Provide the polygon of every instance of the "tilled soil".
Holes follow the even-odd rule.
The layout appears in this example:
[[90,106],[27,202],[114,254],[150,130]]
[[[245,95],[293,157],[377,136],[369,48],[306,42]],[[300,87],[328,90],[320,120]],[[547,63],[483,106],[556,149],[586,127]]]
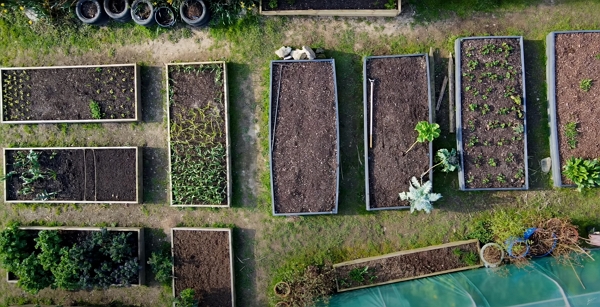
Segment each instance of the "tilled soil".
[[[384,0],[331,0],[327,1],[317,0],[277,0],[277,5],[273,8],[270,7],[271,0],[262,0],[262,10],[266,11],[273,10],[348,10],[387,9],[386,4],[390,1]],[[394,9],[397,9],[397,1],[394,1]]]
[[[130,119],[135,118],[135,99],[136,95],[135,82],[135,69],[132,65],[123,67],[39,69],[17,70],[2,70],[2,78],[4,83],[2,87],[3,95],[4,120],[9,121],[38,120],[93,120],[90,103],[95,102],[100,106],[100,119]],[[7,79],[12,83],[7,86]]]
[[[463,261],[465,253],[475,253],[479,259],[478,242],[467,244],[456,246],[424,251],[416,253],[401,255],[359,263],[335,268],[335,272],[338,283],[340,289],[346,289],[360,286],[416,277],[467,267],[470,266]],[[362,270],[368,266],[367,272],[363,274],[364,282],[359,282],[352,278],[351,270]],[[457,254],[457,250],[460,250],[460,255]]]
[[[271,83],[272,91],[271,107],[272,125],[271,129],[275,131],[272,156],[273,182],[275,213],[330,212],[334,210],[337,190],[337,138],[335,92],[335,83],[332,64],[328,62],[294,62],[283,64],[274,64]],[[281,76],[281,89],[278,88],[280,69],[283,69]]]
[[[556,104],[558,136],[561,169],[569,158],[574,157],[589,159],[597,158],[600,150],[600,122],[596,119],[600,118],[600,108],[598,104],[600,97],[600,59],[596,57],[600,52],[600,33],[567,33],[563,34],[556,34],[555,41],[556,63]],[[568,146],[565,134],[566,126],[569,122],[575,122],[577,127],[576,146],[573,150]],[[592,85],[587,93],[580,88],[580,82],[585,79],[592,79]],[[563,175],[561,180],[565,184],[573,184]]]
[[[464,40],[461,47],[462,119],[463,166],[467,188],[520,188],[525,185],[524,126],[525,115],[522,78],[521,49],[518,39],[495,39],[474,39]],[[485,54],[486,46],[495,46],[489,53]]]
[[[373,94],[373,148],[369,150],[369,186],[370,208],[408,206],[409,202],[399,200],[398,193],[407,190],[412,176],[417,177],[429,168],[429,143],[418,143],[409,153],[403,154],[415,141],[418,134],[414,129],[418,121],[429,121],[429,97],[426,60],[424,56],[412,57],[370,59],[367,64],[367,78],[375,80]],[[369,129],[370,100],[367,100],[367,128]],[[370,99],[370,84],[367,79],[367,98]],[[428,180],[428,175],[424,175],[424,180]]]
[[228,232],[218,231],[174,230],[173,240],[175,295],[179,295],[181,291],[190,288],[195,290],[195,297],[199,302],[198,306],[215,307],[232,307],[231,273],[230,260],[229,237]]
[[[94,150],[88,149],[86,150],[51,150],[35,151],[40,153],[39,157],[40,169],[45,178],[37,180],[29,185],[24,185],[24,181],[20,177],[22,173],[27,171],[30,167],[15,169],[19,173],[7,179],[7,200],[34,200],[44,193],[57,193],[47,199],[50,200],[81,201],[136,201],[136,189],[137,185],[136,170],[136,155],[134,149],[114,149]],[[9,150],[7,154],[7,173],[15,170],[14,165],[17,151]],[[18,191],[23,191],[27,186],[31,186],[34,190],[27,195],[20,195]],[[22,152],[29,153],[28,149]]]

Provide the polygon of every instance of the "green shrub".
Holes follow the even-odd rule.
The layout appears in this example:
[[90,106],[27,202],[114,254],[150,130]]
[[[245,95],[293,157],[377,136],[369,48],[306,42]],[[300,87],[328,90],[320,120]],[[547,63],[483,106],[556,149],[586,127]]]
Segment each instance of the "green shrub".
[[18,267],[30,254],[27,250],[27,235],[25,231],[19,229],[19,224],[15,223],[10,223],[4,230],[0,231],[0,265],[7,271],[12,272],[16,272]]
[[31,254],[31,255],[23,260],[23,261],[14,272],[19,278],[18,282],[18,286],[27,292],[34,294],[36,294],[41,290],[53,284],[54,279],[52,275],[48,272],[44,270],[39,260],[35,254]]
[[192,289],[186,289],[182,291],[181,291],[180,295],[176,298],[174,302],[175,307],[198,307],[198,302],[195,298],[195,291]]
[[491,228],[491,222],[488,220],[477,220],[472,224],[472,228],[467,235],[468,239],[478,239],[482,244],[486,244],[492,242],[493,242],[494,236],[493,232]]
[[161,283],[166,284],[171,283],[172,273],[172,266],[173,266],[171,257],[168,253],[163,251],[164,252],[153,252],[148,262],[155,276],[155,279]]
[[577,185],[577,189],[580,193],[583,188],[589,188],[594,187],[600,185],[600,164],[597,159],[589,160],[585,160],[581,158],[575,158],[573,157],[568,160],[566,164],[563,168],[563,174],[570,180]]

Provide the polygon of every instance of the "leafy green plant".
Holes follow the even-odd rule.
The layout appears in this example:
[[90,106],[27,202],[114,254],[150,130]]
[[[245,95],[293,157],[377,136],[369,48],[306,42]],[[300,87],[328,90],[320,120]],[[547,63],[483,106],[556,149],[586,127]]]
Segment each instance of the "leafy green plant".
[[177,298],[175,298],[174,302],[174,306],[177,307],[198,307],[198,302],[195,298],[195,291],[192,289],[187,288],[189,289],[182,290]]
[[484,104],[481,113],[482,111],[482,115],[484,115],[488,113],[489,111],[490,113],[490,108],[488,104]]
[[524,169],[519,169],[515,175],[515,177],[514,175],[515,179],[520,179],[524,178]]
[[418,135],[416,141],[410,146],[408,150],[404,152],[404,154],[408,153],[417,143],[422,143],[426,141],[432,141],[440,135],[440,126],[436,123],[429,123],[426,121],[421,121],[417,123],[417,124],[414,130],[418,131]]
[[565,136],[567,140],[567,143],[570,149],[575,149],[577,146],[577,137],[578,133],[577,128],[577,124],[578,123],[570,121],[572,122],[568,122],[565,126]]
[[160,252],[153,252],[150,257],[148,262],[155,276],[155,279],[161,283],[166,284],[171,283],[172,273],[172,269],[173,265],[172,258],[165,250]]
[[101,109],[99,104],[93,100],[91,100],[89,104],[89,105],[91,116],[94,119],[101,119],[102,117]]
[[491,228],[491,224],[489,220],[480,219],[475,221],[471,226],[471,230],[469,232],[467,236],[468,239],[477,239],[483,244],[493,242],[494,236]]
[[277,8],[278,4],[277,5],[277,0],[269,0],[269,6],[272,10],[273,9]]
[[520,96],[511,95],[510,97],[513,101],[515,104],[520,105],[522,104],[522,100]]
[[572,157],[567,160],[566,164],[563,168],[563,174],[570,180],[577,185],[577,189],[580,193],[583,188],[589,188],[600,185],[600,162],[596,159],[590,160],[586,160],[579,158]]
[[475,252],[469,251],[463,255],[462,260],[465,263],[469,266],[474,266],[479,264],[479,257]]
[[498,174],[496,178],[499,183],[505,183],[506,181],[506,177],[502,174]]
[[472,71],[476,69],[479,63],[477,60],[469,60],[467,64],[467,68],[468,67],[470,71]]
[[459,160],[457,154],[456,150],[454,148],[450,151],[444,148],[437,151],[436,158],[439,162],[421,174],[421,178],[431,170],[438,166],[442,165],[442,172],[452,172],[460,168]]
[[472,111],[476,111],[478,107],[478,105],[476,104],[469,104],[469,109]]
[[493,167],[496,167],[497,166],[497,162],[496,161],[494,158],[489,158],[488,162],[488,166],[489,165]]
[[395,0],[389,0],[387,1],[389,2],[385,3],[384,7],[387,9],[396,9],[397,3]]
[[433,208],[432,202],[439,200],[443,195],[436,193],[430,193],[432,189],[432,185],[430,181],[426,181],[424,184],[420,184],[415,177],[411,177],[411,183],[409,186],[409,192],[403,192],[399,193],[400,200],[408,200],[410,204],[410,212],[419,211],[424,211],[429,214]]
[[584,91],[584,92],[588,92],[591,88],[593,80],[591,79],[582,79],[580,82],[580,89]]
[[30,253],[27,246],[27,234],[23,230],[19,229],[19,224],[12,222],[7,225],[7,227],[0,232],[0,265],[7,271],[12,272],[16,272],[20,264],[28,257]]
[[505,159],[505,160],[507,163],[514,162],[514,154],[512,153],[508,153],[506,158]]

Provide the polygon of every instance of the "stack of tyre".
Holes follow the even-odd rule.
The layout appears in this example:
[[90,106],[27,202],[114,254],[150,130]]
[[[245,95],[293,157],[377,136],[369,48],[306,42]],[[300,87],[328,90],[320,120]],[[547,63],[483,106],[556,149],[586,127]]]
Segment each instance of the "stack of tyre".
[[[120,22],[128,22],[133,19],[136,24],[144,26],[150,26],[157,24],[162,27],[172,27],[176,22],[176,15],[172,8],[168,6],[154,7],[151,0],[118,0],[78,0],[76,8],[77,17],[85,24],[96,25],[100,26],[108,23],[111,19]],[[179,6],[179,15],[186,24],[196,27],[203,27],[208,25],[210,18],[210,13],[207,6],[203,0],[186,0]]]

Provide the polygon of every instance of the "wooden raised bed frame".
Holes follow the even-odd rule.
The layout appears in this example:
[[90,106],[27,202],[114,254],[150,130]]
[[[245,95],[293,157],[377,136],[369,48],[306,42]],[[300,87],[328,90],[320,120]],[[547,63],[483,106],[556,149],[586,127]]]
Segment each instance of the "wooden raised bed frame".
[[[133,64],[120,64],[98,65],[63,66],[22,67],[6,67],[0,68],[0,87],[3,87],[4,83],[2,79],[2,72],[10,70],[42,70],[84,68],[134,67],[134,77],[135,101],[133,102],[135,111],[134,114],[134,118],[124,119],[114,118],[116,119],[104,119],[56,120],[38,120],[6,121],[4,120],[3,107],[4,103],[2,95],[4,90],[0,90],[0,123],[15,124],[37,124],[60,123],[94,123],[127,122],[137,122],[141,117],[140,111],[141,109],[141,96],[140,66],[135,63]],[[89,103],[89,101],[85,101],[84,103]]]
[[[229,239],[229,255],[230,269],[231,287],[231,291],[232,307],[236,307],[235,284],[234,264],[233,257],[233,246],[232,229],[228,228],[222,228],[188,227],[178,227],[174,228],[171,228],[171,255],[174,260],[174,232],[177,231],[214,231],[227,232]],[[173,263],[172,270],[172,291],[173,297],[177,296],[176,292],[175,283],[175,266]]]
[[6,153],[7,151],[36,150],[92,150],[90,149],[99,150],[108,149],[112,150],[127,149],[135,149],[136,155],[136,161],[135,165],[136,169],[136,178],[137,182],[136,187],[136,201],[87,201],[65,200],[7,200],[8,184],[7,180],[4,180],[4,203],[62,203],[85,204],[103,204],[107,203],[116,204],[137,204],[142,203],[143,197],[143,187],[142,180],[143,176],[142,155],[142,151],[137,147],[40,147],[33,147],[31,148],[3,148],[3,171],[2,175],[6,177],[6,164],[7,158]]
[[[339,125],[339,113],[337,87],[335,63],[335,59],[328,59],[324,60],[299,60],[271,61],[270,66],[270,79],[269,102],[269,163],[271,188],[272,210],[272,214],[275,216],[288,216],[309,215],[332,214],[337,214],[339,197],[340,148]],[[334,207],[332,211],[312,212],[302,212],[280,213],[276,213],[275,192],[273,162],[273,149],[274,145],[273,124],[272,104],[274,99],[273,94],[273,66],[278,64],[311,63],[328,63],[332,64],[333,92],[334,90],[336,141],[335,149],[336,151],[336,163],[335,171],[336,183],[334,203]]]
[[[527,141],[527,125],[525,69],[523,36],[484,36],[482,37],[464,37],[456,39],[455,44],[456,63],[455,66],[455,78],[456,124],[456,131],[457,151],[460,156],[461,166],[458,173],[459,179],[459,189],[462,191],[493,191],[516,190],[529,190],[528,154]],[[520,187],[489,187],[467,188],[466,183],[465,161],[464,146],[466,142],[463,138],[462,112],[463,92],[462,85],[463,71],[461,67],[462,63],[462,42],[470,40],[485,40],[483,39],[499,40],[506,39],[519,40],[518,50],[520,53],[520,62],[521,68],[520,81],[523,91],[515,93],[521,97],[522,113],[522,129],[523,155],[524,175],[523,173],[524,184]],[[483,157],[482,163],[487,163],[486,157]],[[492,113],[498,110],[491,110]],[[490,97],[492,102],[494,97]],[[496,178],[491,179],[496,181]],[[511,179],[512,177],[506,178]]]
[[[480,245],[478,239],[473,239],[469,240],[446,243],[438,245],[415,249],[396,252],[383,255],[365,258],[339,263],[333,265],[334,269],[339,267],[367,262],[377,260],[389,258],[397,256],[411,254],[457,246],[468,244],[477,243],[477,257],[479,258]],[[337,292],[342,292],[365,288],[382,285],[417,279],[455,272],[473,269],[482,267],[483,263],[481,259],[479,259],[479,265],[468,266],[461,268],[444,271],[407,278],[393,280],[350,288],[340,289],[337,277],[336,280]]]
[[267,0],[260,0],[259,7],[259,12],[261,15],[274,16],[288,16],[293,15],[316,16],[333,16],[360,17],[395,17],[399,15],[401,11],[401,4],[402,0],[397,0],[398,9],[394,10],[381,9],[373,10],[280,10],[262,11],[262,2]]
[[[364,143],[365,179],[365,191],[366,211],[402,209],[409,209],[410,205],[404,206],[382,207],[371,207],[370,195],[369,150],[369,131],[370,85],[367,73],[368,73],[367,68],[368,61],[372,59],[388,59],[408,57],[424,57],[426,63],[426,67],[424,72],[427,76],[427,81],[428,99],[427,103],[429,108],[428,115],[428,122],[432,123],[434,120],[434,109],[432,100],[431,89],[430,63],[428,54],[412,54],[408,55],[373,56],[369,57],[366,57],[363,62],[363,76],[364,126]],[[429,162],[427,166],[429,169],[433,164],[433,149],[432,142],[429,142],[428,149],[429,156],[428,158]],[[433,183],[433,171],[431,168],[428,173],[428,180]],[[410,176],[407,180],[406,184],[403,188],[407,187],[410,181]],[[373,142],[375,147],[375,133],[373,133]],[[376,107],[377,101],[374,101],[374,110]],[[419,175],[424,169],[419,171]],[[398,82],[402,82],[400,79]]]
[[[232,190],[231,179],[231,145],[229,129],[229,96],[227,70],[227,66],[225,61],[212,61],[208,62],[196,62],[174,63],[165,64],[166,73],[165,73],[167,89],[166,93],[167,105],[167,132],[168,140],[169,190],[169,202],[171,206],[176,207],[231,207]],[[226,149],[227,201],[226,205],[189,204],[175,204],[173,198],[172,180],[171,149],[171,129],[170,110],[169,87],[169,67],[174,66],[184,66],[187,65],[223,65],[223,86],[225,113],[225,129]]]
[[[120,232],[137,232],[138,248],[138,258],[140,266],[138,284],[132,284],[132,286],[139,286],[144,285],[145,281],[145,263],[146,259],[145,254],[144,228],[140,227],[106,227],[107,231]],[[34,226],[26,226],[22,227],[19,227],[19,229],[24,230],[55,230],[78,231],[100,231],[103,227],[74,227],[60,226],[56,227]],[[6,279],[8,283],[18,283],[18,279],[9,279],[9,272],[7,272]]]

